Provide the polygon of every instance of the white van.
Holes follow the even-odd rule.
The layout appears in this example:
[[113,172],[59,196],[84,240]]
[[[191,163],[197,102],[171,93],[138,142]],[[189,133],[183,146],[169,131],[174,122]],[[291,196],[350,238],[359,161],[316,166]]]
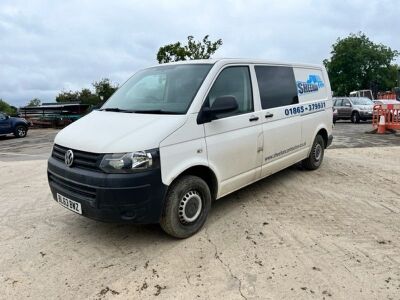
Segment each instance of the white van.
[[311,65],[278,63],[261,60],[228,59],[188,61],[159,65],[139,71],[114,93],[101,109],[92,112],[59,132],[55,139],[54,148],[48,162],[48,180],[54,199],[67,208],[79,214],[101,221],[143,223],[159,223],[166,232],[175,237],[185,238],[194,234],[204,225],[212,202],[241,188],[298,162],[302,162],[305,168],[313,170],[321,165],[324,155],[324,150],[332,141],[332,104],[330,83],[324,67]]

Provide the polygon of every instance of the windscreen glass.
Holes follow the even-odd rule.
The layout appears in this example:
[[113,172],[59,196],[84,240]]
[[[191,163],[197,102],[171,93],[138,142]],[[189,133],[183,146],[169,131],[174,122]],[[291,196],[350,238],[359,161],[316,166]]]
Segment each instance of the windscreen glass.
[[119,88],[107,102],[103,105],[102,110],[117,110],[141,113],[159,113],[184,114],[186,113],[198,90],[211,68],[213,64],[189,64],[185,65],[163,66],[150,68],[140,71],[130,78],[124,85]]

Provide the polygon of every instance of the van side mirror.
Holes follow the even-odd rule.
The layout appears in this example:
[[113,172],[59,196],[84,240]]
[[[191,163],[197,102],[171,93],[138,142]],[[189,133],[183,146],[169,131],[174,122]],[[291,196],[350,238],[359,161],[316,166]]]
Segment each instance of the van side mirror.
[[212,107],[203,107],[201,111],[198,116],[197,121],[198,124],[201,124],[210,122],[215,119],[218,114],[232,112],[238,109],[238,104],[236,98],[233,96],[223,96],[216,98],[211,106]]
[[352,106],[351,103],[345,103],[346,108],[347,107],[351,107]]

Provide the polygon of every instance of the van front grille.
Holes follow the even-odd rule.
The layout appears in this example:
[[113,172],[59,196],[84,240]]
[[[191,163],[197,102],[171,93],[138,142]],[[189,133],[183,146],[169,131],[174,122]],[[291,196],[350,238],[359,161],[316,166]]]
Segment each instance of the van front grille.
[[[102,156],[102,154],[93,153],[87,152],[71,149],[73,152],[74,156],[73,167],[92,170],[100,170],[98,166],[99,166]],[[65,158],[65,153],[70,149],[56,144],[53,146],[52,157],[60,161],[64,162]]]

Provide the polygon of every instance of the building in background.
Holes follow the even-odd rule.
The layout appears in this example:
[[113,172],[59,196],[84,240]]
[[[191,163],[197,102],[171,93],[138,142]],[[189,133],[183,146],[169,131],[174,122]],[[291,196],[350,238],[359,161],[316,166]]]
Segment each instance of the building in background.
[[39,106],[27,106],[19,108],[19,115],[27,120],[33,124],[33,126],[42,127],[63,127],[68,125],[81,117],[86,114],[89,110],[90,105],[78,103],[74,102],[75,103],[44,103]]

